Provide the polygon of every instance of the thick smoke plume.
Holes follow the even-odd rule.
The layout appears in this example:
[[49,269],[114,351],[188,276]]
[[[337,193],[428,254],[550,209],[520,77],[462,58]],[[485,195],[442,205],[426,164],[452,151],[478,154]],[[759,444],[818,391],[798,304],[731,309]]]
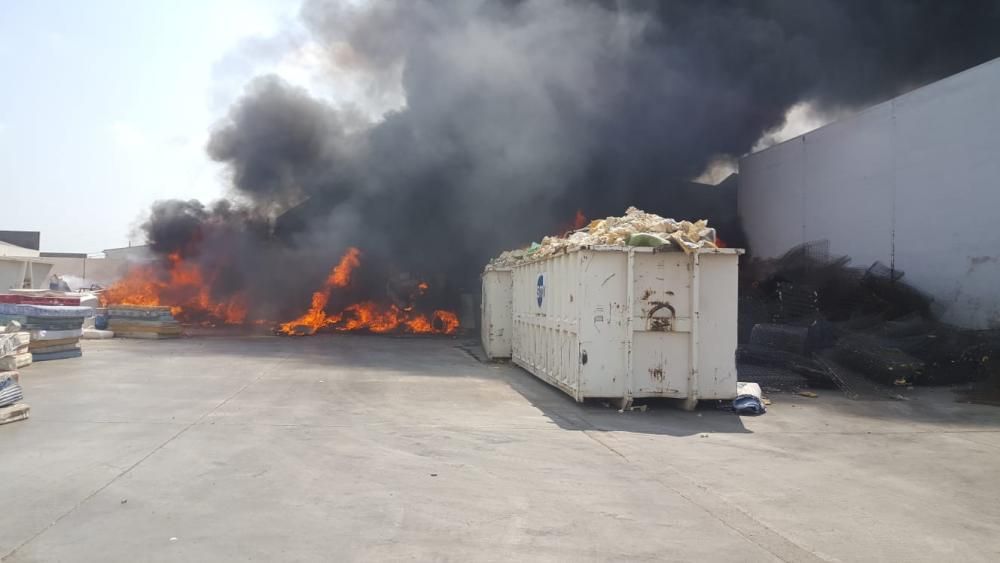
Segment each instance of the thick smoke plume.
[[563,226],[580,208],[589,216],[617,214],[633,202],[667,217],[684,213],[672,186],[699,175],[714,156],[744,154],[767,130],[781,125],[789,107],[807,101],[821,109],[859,108],[1000,55],[1000,3],[993,1],[882,0],[660,1],[461,0],[352,3],[310,0],[300,12],[313,37],[329,55],[331,66],[348,66],[390,89],[398,79],[406,104],[370,124],[270,75],[256,79],[210,138],[208,155],[227,166],[239,204],[207,208],[192,202],[158,203],[146,228],[151,242],[158,251],[182,250],[220,272],[215,292],[250,291],[280,309],[298,309],[347,245],[362,247],[366,268],[378,263],[378,276],[404,270],[470,288],[487,257]]

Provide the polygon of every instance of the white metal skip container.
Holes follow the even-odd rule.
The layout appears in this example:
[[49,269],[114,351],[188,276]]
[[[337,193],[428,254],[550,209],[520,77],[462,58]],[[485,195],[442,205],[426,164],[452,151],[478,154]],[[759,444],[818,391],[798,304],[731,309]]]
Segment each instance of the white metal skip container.
[[685,399],[686,408],[693,408],[699,399],[733,399],[736,394],[735,352],[737,344],[737,265],[741,249],[701,249],[689,254],[672,248],[668,250],[643,247],[594,246],[512,266],[513,362],[580,401],[590,398],[618,399],[626,407],[635,398],[663,397]]
[[490,360],[503,359],[510,359],[512,352],[512,274],[510,268],[495,268],[489,265],[482,274],[481,325],[481,334],[482,344],[486,355]]

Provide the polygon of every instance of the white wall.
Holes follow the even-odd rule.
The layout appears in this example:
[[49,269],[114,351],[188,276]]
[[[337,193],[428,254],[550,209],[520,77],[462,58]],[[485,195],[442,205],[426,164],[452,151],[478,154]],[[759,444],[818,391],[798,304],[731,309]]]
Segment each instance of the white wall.
[[7,257],[38,257],[41,253],[38,251],[33,249],[25,248],[1,241],[0,242],[0,256]]
[[48,277],[53,264],[29,257],[0,257],[0,293],[10,289],[43,289],[48,287]]
[[1000,327],[1000,58],[871,108],[851,117],[740,159],[739,209],[753,254],[762,257],[774,257],[803,242],[828,238],[832,253],[850,255],[855,266],[867,266],[877,259],[905,272],[905,280],[935,297],[935,311],[947,322],[973,328]]

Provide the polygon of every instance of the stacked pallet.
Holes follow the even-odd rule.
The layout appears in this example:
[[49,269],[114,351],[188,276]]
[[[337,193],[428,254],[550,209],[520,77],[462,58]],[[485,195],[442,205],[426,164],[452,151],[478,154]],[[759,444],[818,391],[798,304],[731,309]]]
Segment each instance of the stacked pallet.
[[173,317],[169,307],[156,306],[112,305],[107,308],[108,327],[117,337],[130,338],[156,339],[177,338],[182,334],[181,326]]
[[80,357],[82,353],[79,343],[85,318],[93,315],[93,307],[79,306],[79,298],[54,296],[15,295],[0,295],[0,323],[15,322],[31,333],[28,348],[32,362]]

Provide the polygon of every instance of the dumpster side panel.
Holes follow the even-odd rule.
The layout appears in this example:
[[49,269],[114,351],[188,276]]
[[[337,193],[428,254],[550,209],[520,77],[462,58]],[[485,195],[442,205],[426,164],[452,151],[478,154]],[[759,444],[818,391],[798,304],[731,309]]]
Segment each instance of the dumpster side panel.
[[731,399],[735,397],[737,376],[735,362],[735,352],[737,345],[738,254],[700,254],[700,322],[699,341],[696,345],[699,356],[698,396],[705,399]]
[[738,251],[701,252],[697,255],[639,249],[601,247],[574,251],[515,266],[512,273],[512,361],[580,401],[587,398],[658,397],[689,398],[733,398],[736,388],[735,366]]
[[487,357],[491,359],[511,358],[512,349],[513,317],[512,304],[512,275],[509,269],[486,270],[482,276],[482,291],[481,312],[482,316],[481,329],[482,344]]
[[632,396],[687,397],[691,365],[690,322],[692,313],[691,294],[691,260],[689,256],[678,252],[635,253],[634,266],[632,368]]
[[626,389],[627,331],[627,253],[583,250],[579,252],[581,307],[580,379],[581,395],[585,397],[621,397]]
[[558,387],[578,400],[582,400],[579,387],[579,302],[577,288],[579,284],[579,253],[571,253],[517,266],[513,270],[513,332],[512,360],[538,377]]

